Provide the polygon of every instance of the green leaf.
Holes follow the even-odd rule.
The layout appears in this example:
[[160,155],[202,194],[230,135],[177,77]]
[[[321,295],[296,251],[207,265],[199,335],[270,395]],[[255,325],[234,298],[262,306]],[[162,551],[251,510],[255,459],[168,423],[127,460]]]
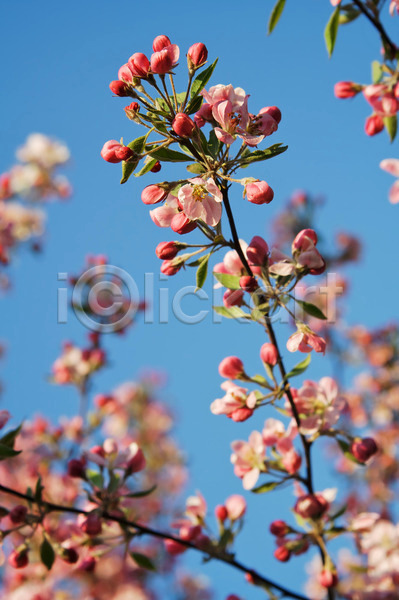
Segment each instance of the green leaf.
[[207,255],[203,257],[202,256],[201,262],[197,270],[196,277],[196,283],[197,289],[198,289],[202,288],[206,280],[208,271],[208,264],[210,256],[210,254]]
[[352,6],[342,6],[341,9],[339,19],[339,25],[344,25],[354,21],[354,20],[360,16],[361,12],[356,9],[351,7]]
[[88,481],[94,486],[102,489],[104,485],[104,480],[102,474],[96,471],[92,470],[88,470],[86,473]]
[[115,471],[110,471],[110,478],[107,490],[108,489],[109,492],[113,492],[117,490],[120,484],[121,476],[114,472]]
[[281,16],[284,9],[286,0],[278,0],[273,9],[270,16],[268,24],[268,28],[267,32],[269,36],[270,35],[276,26]]
[[297,304],[299,304],[306,313],[315,318],[323,320],[327,320],[327,318],[321,310],[315,305],[311,303],[299,300],[296,300]]
[[288,149],[288,146],[284,146],[280,143],[274,145],[264,150],[257,150],[246,155],[243,154],[239,160],[241,168],[245,168],[249,165],[254,162],[263,161],[274,157],[284,152]]
[[221,143],[218,139],[215,133],[214,129],[212,129],[209,136],[208,147],[209,152],[211,153],[215,159],[222,145]]
[[164,147],[155,149],[149,153],[151,157],[161,161],[170,162],[184,162],[193,160],[189,155]]
[[42,481],[41,477],[39,477],[36,483],[34,495],[34,499],[37,503],[41,503],[42,499],[42,493],[44,489],[44,486],[42,485]]
[[252,489],[251,491],[256,494],[265,493],[272,491],[282,483],[281,481],[271,481]]
[[290,372],[286,374],[286,380],[287,380],[293,377],[301,375],[306,370],[309,365],[311,361],[311,354],[309,353],[305,358],[305,359],[297,364]]
[[212,75],[218,61],[217,58],[212,64],[198,75],[194,80],[191,87],[191,94],[190,92],[192,98],[198,95],[200,91],[204,88]]
[[339,25],[340,10],[340,6],[338,5],[332,14],[326,26],[324,33],[324,37],[328,54],[330,58],[333,52],[336,41]]
[[145,164],[139,172],[135,173],[134,177],[138,177],[142,176],[151,170],[155,165],[158,161],[157,159],[153,158]]
[[267,380],[262,375],[258,374],[251,376],[251,381],[255,383],[257,383],[263,386],[267,386]]
[[186,167],[187,171],[188,171],[195,174],[201,174],[205,172],[206,172],[206,168],[202,165],[198,163],[192,163]]
[[237,306],[233,306],[229,308],[227,308],[223,306],[215,306],[212,308],[216,311],[215,312],[227,318],[239,319],[240,318],[246,318],[246,319],[250,318],[248,314],[243,311],[242,309]]
[[129,494],[126,495],[126,497],[133,498],[137,498],[144,497],[149,495],[155,491],[157,487],[156,485],[155,485],[150,488],[146,490],[142,490],[137,492],[133,492]]
[[329,516],[330,520],[335,520],[341,516],[345,513],[348,507],[347,503],[346,505],[345,503],[340,509],[336,511],[333,515]]
[[391,143],[393,142],[396,136],[397,132],[397,115],[393,115],[393,116],[384,117],[383,121],[387,132],[389,136]]
[[55,560],[55,553],[53,548],[49,541],[45,537],[40,547],[40,557],[42,562],[48,570],[51,570]]
[[11,447],[12,449],[14,446],[15,440],[17,436],[20,432],[22,428],[22,424],[16,428],[8,432],[2,437],[0,439],[0,444]]
[[[120,183],[122,184],[126,183],[136,168],[139,162],[139,158],[122,162],[122,177]],[[138,155],[139,155],[144,151],[146,143],[148,137],[150,132],[149,132],[144,136],[142,136],[134,140],[127,145],[132,150]]]
[[203,96],[199,95],[189,101],[185,110],[186,113],[190,115],[196,112],[200,109],[201,106],[203,101]]
[[21,453],[21,451],[17,451],[12,448],[9,446],[2,444],[0,444],[0,460],[3,460],[8,458],[13,457]]
[[139,567],[147,570],[156,571],[156,569],[152,561],[146,556],[140,553],[136,552],[130,552],[130,554],[133,559]]
[[371,63],[371,70],[372,82],[375,84],[379,83],[382,77],[383,73],[382,66],[379,61],[376,60]]
[[235,290],[240,289],[239,280],[240,280],[240,276],[233,275],[222,273],[213,272],[213,274],[218,281],[225,287],[229,289]]
[[139,161],[138,157],[137,159],[122,162],[122,177],[120,183],[122,184],[126,183],[136,168],[139,162]]

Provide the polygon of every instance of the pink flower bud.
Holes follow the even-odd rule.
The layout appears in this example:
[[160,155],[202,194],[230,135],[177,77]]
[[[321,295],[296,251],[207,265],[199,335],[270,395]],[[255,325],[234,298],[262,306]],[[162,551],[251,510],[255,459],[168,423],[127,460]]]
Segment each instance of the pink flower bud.
[[78,553],[75,548],[62,548],[62,549],[60,553],[60,558],[64,561],[69,564],[74,564],[78,561],[79,557]]
[[126,161],[133,157],[135,153],[127,146],[120,145],[119,147],[115,149],[115,154],[116,158],[120,161]]
[[110,140],[105,143],[101,151],[101,155],[104,160],[111,163],[117,163],[123,160],[125,161],[134,156],[134,153],[129,147],[121,145],[120,143],[115,140]]
[[378,449],[376,442],[373,438],[365,438],[361,439],[356,439],[352,442],[351,447],[351,452],[356,459],[360,462],[364,463],[368,461],[373,455],[377,453]]
[[233,356],[229,356],[222,360],[218,368],[219,374],[223,377],[231,379],[239,379],[244,373],[244,367],[243,363],[239,357]]
[[85,479],[86,475],[85,470],[85,465],[83,460],[77,459],[73,459],[68,462],[67,474],[71,477]]
[[123,64],[118,71],[118,79],[129,84],[133,84],[133,74],[129,65],[130,64]]
[[287,524],[282,520],[274,520],[270,525],[269,529],[272,534],[278,537],[283,537],[288,534],[290,530]]
[[155,252],[156,252],[157,257],[163,260],[170,260],[174,258],[182,247],[182,245],[177,242],[161,242],[156,248]]
[[143,190],[141,194],[141,199],[144,204],[150,205],[158,203],[165,199],[168,194],[167,190],[163,189],[163,188],[153,184],[152,185],[146,186]]
[[255,277],[249,276],[242,276],[239,281],[240,288],[248,292],[253,292],[258,289],[259,286],[257,281]]
[[94,513],[90,513],[80,526],[83,532],[90,536],[95,536],[100,534],[102,530],[102,524],[101,520],[98,515]]
[[241,598],[234,594],[230,594],[226,599],[227,600],[241,600]]
[[334,93],[337,98],[344,99],[348,98],[353,97],[359,93],[363,89],[359,85],[352,82],[342,81],[335,84],[334,89]]
[[204,126],[206,122],[210,122],[213,120],[212,107],[210,104],[206,103],[205,102],[195,114],[194,116],[194,120],[196,124],[200,128]]
[[270,203],[273,199],[274,193],[271,187],[264,181],[260,181],[247,184],[245,188],[245,192],[247,196],[248,201],[252,203],[260,205],[266,203],[266,204]]
[[108,162],[115,163],[121,162],[121,160],[120,159],[116,157],[115,152],[116,148],[119,148],[120,144],[120,143],[115,140],[108,140],[104,145],[101,151],[101,154],[102,158]]
[[89,572],[93,572],[95,568],[96,564],[96,560],[93,556],[89,556],[85,558],[84,558],[79,565],[79,569],[82,571]]
[[181,554],[186,551],[187,548],[183,545],[171,539],[167,539],[165,540],[164,541],[164,545],[167,552],[172,555],[177,555]]
[[165,35],[159,35],[154,39],[153,44],[153,48],[154,52],[158,52],[160,51],[166,47],[171,45],[171,42],[169,38]]
[[379,115],[372,115],[366,119],[365,128],[366,135],[373,136],[379,133],[384,129],[384,125],[383,118]]
[[131,120],[133,120],[136,116],[140,109],[140,105],[136,102],[132,102],[131,104],[124,108],[127,117]]
[[180,269],[182,265],[174,265],[172,260],[165,260],[164,261],[161,266],[161,269],[160,269],[162,273],[168,276],[172,276],[176,274]]
[[183,212],[181,212],[173,216],[170,226],[173,231],[181,235],[186,234],[194,230],[197,226],[195,221],[191,221]]
[[140,448],[138,448],[136,454],[130,459],[126,468],[126,470],[129,474],[138,472],[142,470],[146,467],[146,460],[142,451]]
[[149,72],[150,68],[150,63],[148,58],[142,53],[134,53],[129,59],[128,64],[133,75],[134,76],[140,78],[146,78]]
[[278,359],[278,352],[276,347],[274,344],[266,342],[262,346],[260,350],[260,357],[263,362],[272,366],[276,366]]
[[241,422],[245,421],[253,415],[254,410],[247,407],[242,407],[235,410],[229,415],[228,416],[235,422]]
[[215,515],[218,520],[222,522],[223,522],[227,519],[228,515],[228,513],[226,507],[223,505],[217,505],[215,508]]
[[169,72],[177,61],[179,57],[179,48],[175,45],[169,45],[158,51],[154,52],[151,57],[151,69],[153,73],[158,74],[165,74]]
[[239,290],[231,290],[229,289],[224,293],[223,298],[223,303],[226,308],[230,308],[233,306],[241,306],[243,303],[244,293],[241,289]]
[[309,519],[315,519],[321,517],[323,513],[327,510],[328,506],[327,502],[320,496],[309,494],[307,494],[299,497],[294,507],[294,511],[298,514],[304,518]]
[[19,568],[23,568],[27,566],[29,561],[28,555],[28,551],[25,549],[21,551],[15,551],[17,550],[12,551],[8,559],[9,564],[14,568],[19,569]]
[[397,83],[394,88],[394,93],[395,97],[399,100],[399,83]]
[[386,93],[382,98],[381,102],[384,113],[389,116],[394,116],[398,110],[398,101],[395,96],[394,93]]
[[338,578],[336,573],[331,571],[327,569],[323,569],[320,574],[319,577],[319,582],[322,587],[329,588],[334,587],[336,586],[338,582]]
[[225,504],[226,510],[227,508],[228,518],[232,521],[238,520],[243,517],[246,511],[246,502],[243,496],[238,494],[234,494],[226,499]]
[[16,524],[24,522],[28,511],[26,506],[22,505],[17,505],[10,511],[8,516],[12,522],[12,523]]
[[195,128],[195,124],[192,120],[187,114],[183,113],[177,113],[172,123],[172,127],[175,133],[179,136],[184,138],[191,137]]
[[[194,43],[189,49],[187,55],[188,59],[189,67],[192,65],[196,67],[200,66],[206,62],[208,55],[208,51],[206,47],[203,43]],[[191,64],[190,63],[191,60]]]
[[291,553],[285,546],[280,546],[274,551],[274,555],[276,559],[282,562],[286,562],[290,559]]
[[118,80],[113,80],[109,85],[110,90],[117,96],[124,97],[129,96],[130,94],[130,90],[129,85],[122,81]]
[[268,114],[275,119],[275,121],[279,124],[281,120],[282,117],[281,112],[279,108],[275,106],[269,106],[271,107],[266,107],[261,109],[258,114]]
[[264,265],[267,260],[269,250],[268,245],[260,236],[254,236],[251,241],[246,251],[247,257],[251,266],[260,266]]
[[318,239],[316,232],[312,229],[304,229],[298,233],[294,240],[292,244],[292,251],[297,250],[302,250],[307,249],[309,243],[309,239],[316,246]]
[[160,171],[162,167],[162,166],[160,162],[161,161],[157,161],[154,165],[150,170],[151,172],[156,173]]

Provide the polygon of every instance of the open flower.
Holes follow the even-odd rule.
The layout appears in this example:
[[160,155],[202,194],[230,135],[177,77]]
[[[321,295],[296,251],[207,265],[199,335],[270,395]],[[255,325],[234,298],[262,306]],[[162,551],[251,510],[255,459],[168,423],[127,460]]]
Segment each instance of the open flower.
[[265,445],[260,432],[255,431],[250,434],[248,442],[242,441],[234,441],[231,445],[233,452],[231,456],[231,461],[234,466],[234,471],[235,475],[242,479],[244,489],[249,490],[255,486],[261,472],[266,470],[264,462],[265,460]]
[[326,346],[326,341],[320,336],[319,336],[304,324],[297,324],[297,332],[291,335],[287,342],[287,349],[291,352],[299,351],[306,353],[313,351],[325,354]]
[[[301,418],[300,433],[307,435],[313,435],[318,432],[331,428],[338,420],[346,405],[344,398],[339,396],[337,383],[330,377],[323,377],[318,383],[310,380],[306,380],[303,385],[294,395],[294,401]],[[287,400],[286,405],[286,409],[290,412],[290,406]]]
[[237,385],[231,381],[226,381],[220,386],[227,392],[223,398],[217,399],[211,404],[211,412],[216,415],[224,414],[230,418],[241,421],[251,416],[256,405],[256,396],[252,391],[249,395],[247,389]]
[[205,180],[200,177],[190,179],[188,184],[184,185],[179,191],[178,195],[178,199],[186,216],[191,220],[203,220],[207,225],[214,226],[220,221],[222,210],[222,194],[212,178]]

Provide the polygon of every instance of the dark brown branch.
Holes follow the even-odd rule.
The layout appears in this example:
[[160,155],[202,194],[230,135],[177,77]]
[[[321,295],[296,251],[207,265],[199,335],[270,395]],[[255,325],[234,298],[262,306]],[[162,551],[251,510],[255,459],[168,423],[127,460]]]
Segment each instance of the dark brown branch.
[[[309,600],[308,598],[292,591],[259,574],[239,561],[220,554],[211,548],[201,548],[189,541],[183,540],[173,535],[156,530],[149,527],[127,519],[113,515],[107,512],[103,512],[102,515],[104,519],[115,522],[126,527],[132,528],[142,535],[148,535],[165,540],[171,540],[184,546],[202,553],[214,559],[229,565],[246,574],[251,576],[255,585],[274,589],[281,593],[284,597],[288,597],[298,600]],[[47,512],[60,512],[87,515],[91,512],[82,509],[56,504],[49,502],[36,500],[34,497],[0,484],[0,492],[11,495],[25,501],[38,505]]]

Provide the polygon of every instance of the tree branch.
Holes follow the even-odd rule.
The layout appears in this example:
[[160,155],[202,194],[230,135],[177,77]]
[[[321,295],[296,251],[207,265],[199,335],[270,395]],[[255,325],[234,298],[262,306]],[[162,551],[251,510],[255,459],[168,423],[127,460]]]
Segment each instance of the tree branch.
[[[189,541],[183,540],[173,535],[156,530],[149,527],[127,519],[113,515],[107,512],[103,512],[102,515],[104,519],[115,522],[126,527],[133,528],[142,535],[148,535],[165,540],[171,540],[184,546],[202,553],[214,559],[229,565],[246,574],[251,576],[254,584],[266,588],[272,588],[280,592],[284,597],[288,597],[298,600],[309,600],[308,598],[300,594],[294,592],[259,574],[255,571],[236,560],[220,554],[210,548],[201,548]],[[91,512],[79,508],[66,506],[44,501],[40,501],[29,495],[0,484],[0,492],[5,493],[34,504],[39,505],[48,512],[60,512],[87,515]]]

